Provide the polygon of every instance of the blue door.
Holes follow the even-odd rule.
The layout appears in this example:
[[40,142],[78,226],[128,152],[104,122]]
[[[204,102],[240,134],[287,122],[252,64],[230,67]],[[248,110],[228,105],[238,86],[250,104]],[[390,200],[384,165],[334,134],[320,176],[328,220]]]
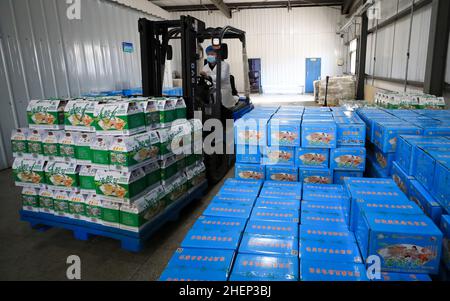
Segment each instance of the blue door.
[[313,93],[314,91],[314,81],[319,80],[321,76],[321,58],[307,58],[306,61],[306,78],[305,89],[305,93]]

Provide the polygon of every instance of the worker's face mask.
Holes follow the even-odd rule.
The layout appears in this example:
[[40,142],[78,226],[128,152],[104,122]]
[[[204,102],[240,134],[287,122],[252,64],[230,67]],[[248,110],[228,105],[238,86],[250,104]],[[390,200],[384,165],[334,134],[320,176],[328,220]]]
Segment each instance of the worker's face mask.
[[216,64],[216,56],[208,55],[207,58],[208,63],[214,64],[215,62]]

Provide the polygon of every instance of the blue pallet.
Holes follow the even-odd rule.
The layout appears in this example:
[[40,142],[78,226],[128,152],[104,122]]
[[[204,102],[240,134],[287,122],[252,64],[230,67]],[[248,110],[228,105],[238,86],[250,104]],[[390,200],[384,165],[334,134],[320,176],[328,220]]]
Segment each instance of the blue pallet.
[[191,190],[187,195],[181,198],[169,206],[152,221],[145,226],[140,232],[134,232],[105,226],[89,222],[72,219],[65,217],[61,217],[50,214],[20,210],[20,217],[22,221],[29,222],[32,228],[37,230],[44,231],[52,227],[73,230],[75,239],[86,241],[92,235],[108,237],[121,241],[121,245],[123,249],[132,252],[141,252],[143,244],[148,239],[168,221],[174,221],[178,219],[179,214],[182,209],[194,200],[201,198],[208,186],[206,180],[204,183]]

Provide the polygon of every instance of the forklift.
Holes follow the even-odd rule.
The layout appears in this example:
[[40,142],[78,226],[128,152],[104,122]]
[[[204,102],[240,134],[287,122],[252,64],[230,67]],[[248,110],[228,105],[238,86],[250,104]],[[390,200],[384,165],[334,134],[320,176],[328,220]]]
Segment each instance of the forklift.
[[[223,147],[223,153],[205,154],[204,161],[206,168],[207,178],[210,184],[216,184],[224,177],[234,164],[235,156],[226,153],[226,137],[227,133],[225,125],[227,119],[238,119],[253,109],[250,99],[250,89],[245,32],[230,26],[215,28],[206,28],[205,23],[191,16],[181,16],[179,20],[159,21],[153,21],[143,18],[139,19],[139,28],[141,48],[142,78],[143,95],[148,97],[152,96],[159,97],[163,94],[164,73],[166,60],[173,60],[173,49],[169,42],[178,38],[181,42],[182,76],[182,83],[183,97],[186,103],[188,119],[194,118],[194,112],[201,112],[203,125],[208,119],[218,119],[222,121],[223,128],[222,139],[213,141],[215,144]],[[230,110],[222,105],[221,81],[221,62],[228,58],[228,47],[224,40],[238,39],[242,44],[245,96],[241,98],[237,105]],[[204,66],[202,42],[210,40],[217,53],[217,63],[216,67],[217,79],[215,86],[211,78],[200,75],[200,69]],[[213,131],[203,131],[203,138],[207,137]]]

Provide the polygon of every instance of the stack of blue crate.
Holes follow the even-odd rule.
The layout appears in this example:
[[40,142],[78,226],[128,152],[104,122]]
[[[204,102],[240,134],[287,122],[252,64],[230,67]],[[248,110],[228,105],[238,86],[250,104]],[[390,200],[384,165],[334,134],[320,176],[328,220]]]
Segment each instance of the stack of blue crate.
[[364,174],[366,160],[365,139],[365,124],[357,115],[342,108],[333,109],[321,107],[288,106],[279,108],[258,108],[246,115],[235,124],[236,163],[235,178],[248,179],[263,179],[275,181],[279,181],[326,184],[341,183],[345,177],[360,177]]
[[228,179],[206,209],[187,234],[182,242],[180,247],[175,253],[161,276],[159,280],[168,281],[228,281],[233,261],[237,253],[243,233],[262,185],[263,181],[244,181],[232,179]]

